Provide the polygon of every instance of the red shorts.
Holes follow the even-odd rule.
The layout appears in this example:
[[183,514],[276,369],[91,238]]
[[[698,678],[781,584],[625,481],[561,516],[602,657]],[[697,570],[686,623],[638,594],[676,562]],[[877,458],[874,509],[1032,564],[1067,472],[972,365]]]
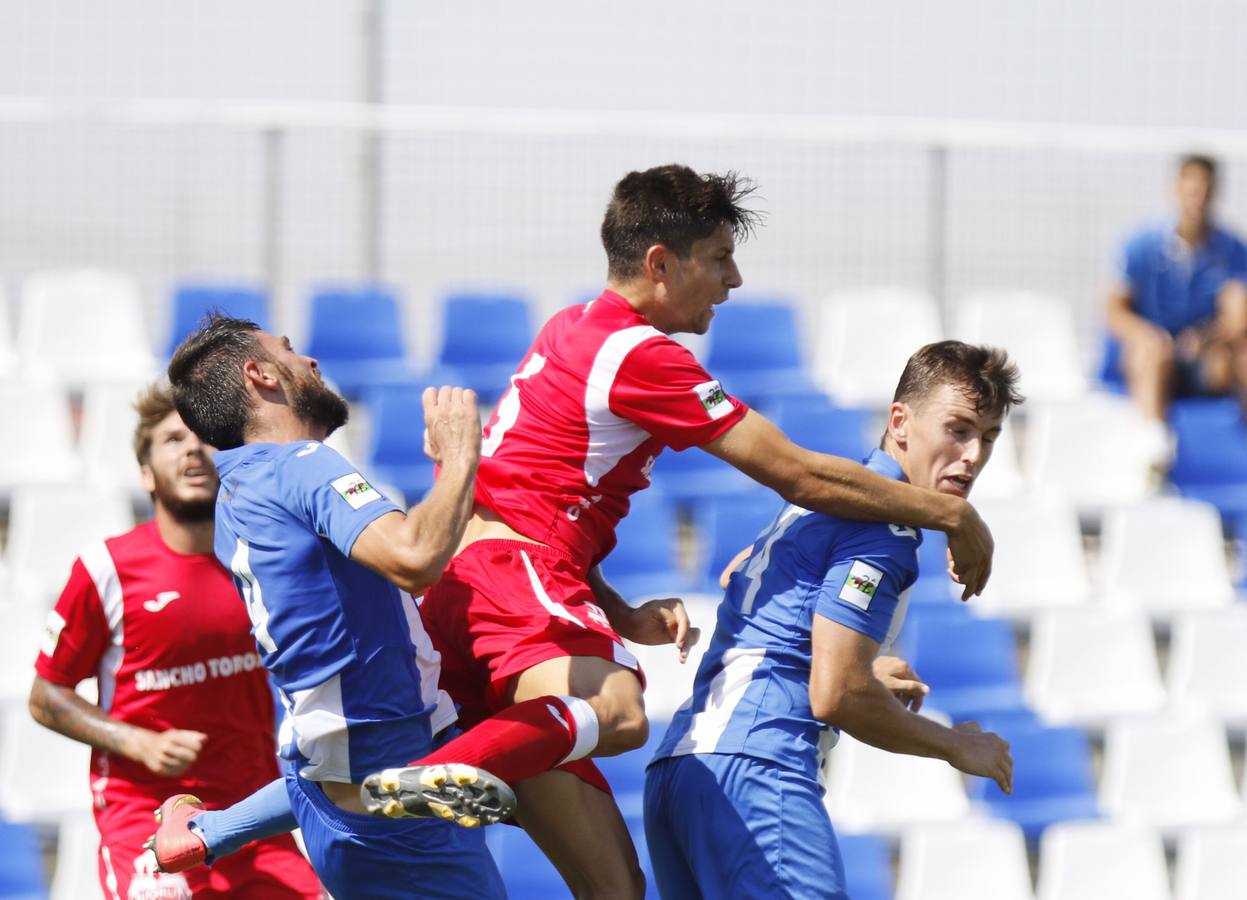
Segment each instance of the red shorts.
[[508,705],[508,685],[516,675],[546,660],[572,656],[592,656],[612,661],[634,671],[644,686],[644,676],[635,657],[626,649],[596,602],[581,569],[561,552],[544,546],[516,540],[481,540],[470,545],[450,562],[440,581],[426,593],[420,607],[421,617],[432,642],[441,655],[441,685],[460,708],[460,725],[466,729]]
[[98,856],[100,880],[105,900],[188,900],[192,898],[254,898],[258,900],[315,900],[323,896],[317,877],[289,834],[254,842],[214,863],[211,867],[199,866],[178,874],[155,873],[153,854],[142,849],[142,844],[155,830],[153,811],[158,804],[146,799],[120,803],[110,800],[104,808],[94,811],[102,840]]

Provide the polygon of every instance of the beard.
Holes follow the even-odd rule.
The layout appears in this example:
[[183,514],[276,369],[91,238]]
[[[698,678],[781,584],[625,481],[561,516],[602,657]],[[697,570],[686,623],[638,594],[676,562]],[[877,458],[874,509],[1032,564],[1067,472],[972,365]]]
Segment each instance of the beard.
[[300,420],[315,428],[324,430],[326,437],[347,423],[349,416],[349,407],[346,401],[314,375],[297,376],[288,367],[278,365],[291,407]]
[[155,502],[161,505],[175,521],[184,524],[197,524],[213,520],[216,500],[216,487],[208,495],[185,498],[179,495],[173,482],[166,479],[153,468],[152,473],[155,484],[155,488],[153,493]]

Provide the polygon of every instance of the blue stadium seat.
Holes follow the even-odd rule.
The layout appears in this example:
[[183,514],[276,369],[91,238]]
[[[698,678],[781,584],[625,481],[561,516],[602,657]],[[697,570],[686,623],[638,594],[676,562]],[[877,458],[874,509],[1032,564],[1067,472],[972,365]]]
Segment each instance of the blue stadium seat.
[[443,305],[443,327],[441,348],[432,382],[469,386],[477,392],[483,403],[493,404],[509,386],[509,381],[532,342],[534,335],[529,302],[516,296],[476,294],[460,294],[447,297]]
[[981,619],[953,606],[949,612],[931,612],[930,607],[914,608],[902,631],[903,650],[901,654],[931,688],[930,705],[945,712],[956,721],[972,720],[991,712],[1014,710],[1024,705],[1019,678],[1015,640],[1011,623],[1002,619]]
[[988,778],[969,778],[968,792],[972,801],[984,805],[993,816],[1011,820],[1022,828],[1028,841],[1035,842],[1049,825],[1060,821],[1099,818],[1090,744],[1087,734],[1080,729],[1069,727],[1046,727],[1036,719],[1012,715],[1003,717],[989,716],[979,721],[984,730],[996,732],[1009,742],[1014,762],[1012,795],[1005,794]]
[[502,875],[510,900],[548,900],[548,898],[569,896],[567,888],[557,871],[536,845],[521,828],[508,825],[498,825],[486,829],[486,842]]
[[854,900],[894,900],[894,883],[890,849],[888,841],[876,835],[864,834],[849,835],[837,833],[836,838],[845,869],[847,895]]
[[1228,519],[1247,512],[1247,428],[1239,402],[1233,398],[1178,399],[1171,408],[1170,422],[1177,437],[1177,455],[1168,477],[1183,495],[1211,503]]
[[211,311],[220,311],[232,317],[253,321],[266,331],[270,331],[269,306],[267,294],[260,288],[241,285],[188,283],[177,286],[173,293],[170,329],[165,355],[170,358],[177,346],[190,334],[194,332],[205,315]]
[[392,291],[378,286],[364,285],[317,290],[311,297],[309,338],[306,352],[318,360],[325,376],[336,384],[349,399],[357,399],[369,387],[413,380],[415,372],[405,353],[398,299]]
[[805,448],[858,461],[868,455],[878,436],[869,436],[867,430],[870,423],[870,413],[861,409],[846,409],[838,407],[823,393],[813,392],[802,394],[794,394],[783,398],[766,410],[770,418],[795,443]]
[[1124,374],[1121,369],[1122,346],[1116,338],[1106,331],[1101,338],[1101,352],[1097,377],[1102,388],[1114,393],[1125,393],[1127,389]]
[[613,587],[628,599],[659,594],[677,596],[692,587],[687,576],[678,569],[679,524],[676,509],[656,487],[632,495],[630,511],[616,529],[617,544],[602,564],[602,570]]
[[953,608],[959,603],[953,592],[955,587],[947,572],[947,535],[943,532],[923,529],[923,540],[918,550],[919,570],[918,578],[912,589],[910,601],[913,606],[935,605],[941,608]]
[[398,487],[413,504],[432,486],[434,479],[434,464],[423,451],[424,412],[421,398],[423,387],[411,382],[374,386],[364,395],[372,416],[370,441],[367,457],[368,475],[380,482]]
[[813,384],[801,357],[801,343],[793,307],[785,303],[733,300],[716,308],[714,321],[710,329],[706,367],[723,385],[726,391],[752,405],[789,394],[811,392]]
[[615,756],[596,758],[595,762],[609,783],[625,820],[630,824],[642,824],[645,770],[666,733],[670,722],[651,720],[649,734],[646,744],[638,750]]
[[713,498],[697,508],[697,521],[702,530],[705,542],[699,558],[703,560],[702,574],[703,590],[713,594],[720,593],[719,576],[726,565],[743,549],[753,543],[758,535],[775,517],[783,507],[784,501],[770,490],[756,489],[744,494]]
[[0,820],[0,897],[4,900],[44,900],[47,896],[47,888],[45,880],[42,853],[38,830],[33,825]]
[[673,504],[688,509],[712,498],[743,493],[756,489],[756,483],[729,464],[700,448],[695,447],[682,451],[664,450],[655,461],[651,481]]

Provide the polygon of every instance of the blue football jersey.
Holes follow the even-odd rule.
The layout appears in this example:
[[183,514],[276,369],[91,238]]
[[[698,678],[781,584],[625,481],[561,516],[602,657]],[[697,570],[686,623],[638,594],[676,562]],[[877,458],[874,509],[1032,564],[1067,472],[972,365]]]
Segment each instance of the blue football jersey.
[[320,442],[252,444],[214,454],[221,482],[216,511],[215,554],[231,572],[248,610],[263,662],[273,676],[288,712],[281,754],[299,763],[304,778],[359,783],[368,772],[404,763],[428,751],[434,733],[455,720],[453,705],[437,686],[440,661],[424,631],[415,601],[386,579],[349,558],[358,535],[375,519],[400,508],[380,494],[342,455]]
[[[911,527],[845,520],[786,505],[756,540],[750,558],[733,573],[719,611],[714,635],[697,671],[692,697],[677,711],[654,759],[697,753],[738,753],[769,760],[816,778],[823,753],[834,743],[835,731],[813,717],[808,692],[812,663],[812,626],[817,613],[874,639],[887,651],[903,623],[909,592],[918,572],[917,551],[922,535]],[[903,478],[899,463],[878,449],[865,461],[869,468],[895,479]]]

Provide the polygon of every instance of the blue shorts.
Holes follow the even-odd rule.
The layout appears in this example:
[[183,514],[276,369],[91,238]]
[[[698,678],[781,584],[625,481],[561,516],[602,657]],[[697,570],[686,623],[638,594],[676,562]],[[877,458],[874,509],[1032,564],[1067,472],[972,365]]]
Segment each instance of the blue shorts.
[[647,770],[644,797],[645,830],[657,887],[662,897],[702,900],[749,898],[772,900],[776,898],[848,900],[842,861],[818,782],[784,767],[748,756],[728,754],[696,754],[654,761]]
[[344,811],[332,803],[317,784],[298,777],[288,765],[285,776],[292,809],[301,830],[312,866],[335,900],[365,900],[418,897],[457,900],[466,897],[507,898],[503,880],[486,845],[483,829],[467,829],[438,820],[426,819],[392,820]]

